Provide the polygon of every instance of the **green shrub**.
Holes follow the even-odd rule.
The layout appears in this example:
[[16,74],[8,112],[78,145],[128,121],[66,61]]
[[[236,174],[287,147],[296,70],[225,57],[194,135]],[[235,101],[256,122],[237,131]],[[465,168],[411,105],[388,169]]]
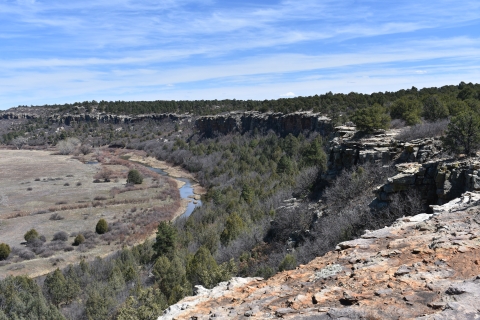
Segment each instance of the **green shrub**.
[[0,260],[4,260],[8,258],[8,257],[11,252],[11,250],[8,244],[2,243],[0,243]]
[[39,237],[39,233],[34,229],[32,229],[25,233],[24,238],[27,242],[30,242]]
[[287,254],[279,266],[279,271],[291,270],[295,268],[297,264],[296,258],[292,255],[291,254]]
[[83,235],[81,234],[79,234],[75,237],[73,245],[76,246],[77,246],[85,242],[85,239]]
[[96,233],[101,234],[103,234],[107,232],[108,230],[108,225],[105,219],[100,219],[97,224],[96,227]]
[[139,171],[134,169],[128,172],[127,181],[127,183],[136,184],[140,184],[143,182],[143,178]]

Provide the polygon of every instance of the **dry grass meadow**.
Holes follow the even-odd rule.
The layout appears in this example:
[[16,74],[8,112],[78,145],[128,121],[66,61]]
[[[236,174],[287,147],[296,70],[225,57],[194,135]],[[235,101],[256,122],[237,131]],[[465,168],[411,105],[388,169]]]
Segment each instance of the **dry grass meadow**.
[[[105,256],[125,246],[136,244],[152,236],[159,221],[172,219],[183,211],[186,202],[180,199],[177,181],[155,173],[136,163],[120,158],[118,151],[102,150],[83,158],[58,155],[48,151],[12,150],[0,150],[0,243],[7,243],[13,250],[9,258],[0,262],[0,278],[10,275],[27,274],[31,276],[39,276],[59,267],[78,262],[82,258],[90,259],[99,256]],[[145,176],[142,185],[126,186],[126,175],[131,168],[137,168]],[[27,246],[24,242],[24,234],[32,228],[36,229],[43,239]],[[109,231],[101,236],[95,233],[95,225],[101,217],[109,223]],[[80,233],[86,237],[85,243],[79,246],[72,246],[75,236]],[[69,237],[65,240],[54,240],[54,235],[63,231]],[[110,181],[105,183],[102,175],[106,171]],[[97,164],[85,164],[92,159],[99,160]],[[102,182],[93,183],[97,179]]]

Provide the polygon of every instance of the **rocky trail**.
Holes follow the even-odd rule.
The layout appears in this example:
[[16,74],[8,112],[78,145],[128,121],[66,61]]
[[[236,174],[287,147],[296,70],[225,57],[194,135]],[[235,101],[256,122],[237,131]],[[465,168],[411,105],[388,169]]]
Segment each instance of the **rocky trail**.
[[159,319],[241,319],[245,318],[262,319],[282,318],[287,319],[480,319],[480,194],[469,192],[441,206],[433,206],[434,214],[424,214],[398,219],[392,226],[366,233],[359,239],[340,243],[335,250],[293,270],[280,273],[267,280],[259,278],[235,278],[210,290],[197,286],[196,295],[184,299],[167,309]]

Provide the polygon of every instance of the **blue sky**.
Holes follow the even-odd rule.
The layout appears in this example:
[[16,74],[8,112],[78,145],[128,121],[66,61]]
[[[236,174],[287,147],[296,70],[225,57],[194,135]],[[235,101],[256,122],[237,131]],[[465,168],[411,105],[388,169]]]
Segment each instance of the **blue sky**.
[[480,83],[480,1],[353,1],[287,0],[283,1],[147,0],[84,0],[80,1],[0,0],[0,109],[23,105],[38,105],[93,100],[123,100],[266,99],[319,94],[331,91],[335,93],[390,91],[415,86],[419,88],[466,82]]

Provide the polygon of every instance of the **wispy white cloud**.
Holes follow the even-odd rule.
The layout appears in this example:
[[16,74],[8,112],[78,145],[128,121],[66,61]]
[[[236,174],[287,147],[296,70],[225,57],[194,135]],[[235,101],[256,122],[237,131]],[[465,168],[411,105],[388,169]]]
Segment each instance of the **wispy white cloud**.
[[[176,0],[154,1],[113,0],[54,2],[24,0],[14,1],[0,1],[0,95],[3,107],[35,101],[59,101],[50,94],[62,95],[57,99],[105,99],[115,95],[140,99],[157,93],[178,99],[215,92],[239,98],[251,91],[251,97],[262,98],[260,93],[263,89],[266,97],[279,97],[282,93],[311,94],[350,86],[360,91],[377,91],[370,87],[378,84],[379,88],[413,79],[438,83],[440,78],[451,84],[453,68],[457,68],[460,77],[471,77],[469,81],[475,81],[480,63],[480,40],[473,30],[480,28],[480,3],[473,1],[456,2],[445,0],[434,2],[423,0],[388,3],[373,1],[350,1],[286,0],[271,4],[206,0]],[[363,69],[362,77],[370,77],[366,81],[350,77]],[[332,89],[325,87],[329,78]],[[382,77],[383,82],[375,82],[377,77]]]

